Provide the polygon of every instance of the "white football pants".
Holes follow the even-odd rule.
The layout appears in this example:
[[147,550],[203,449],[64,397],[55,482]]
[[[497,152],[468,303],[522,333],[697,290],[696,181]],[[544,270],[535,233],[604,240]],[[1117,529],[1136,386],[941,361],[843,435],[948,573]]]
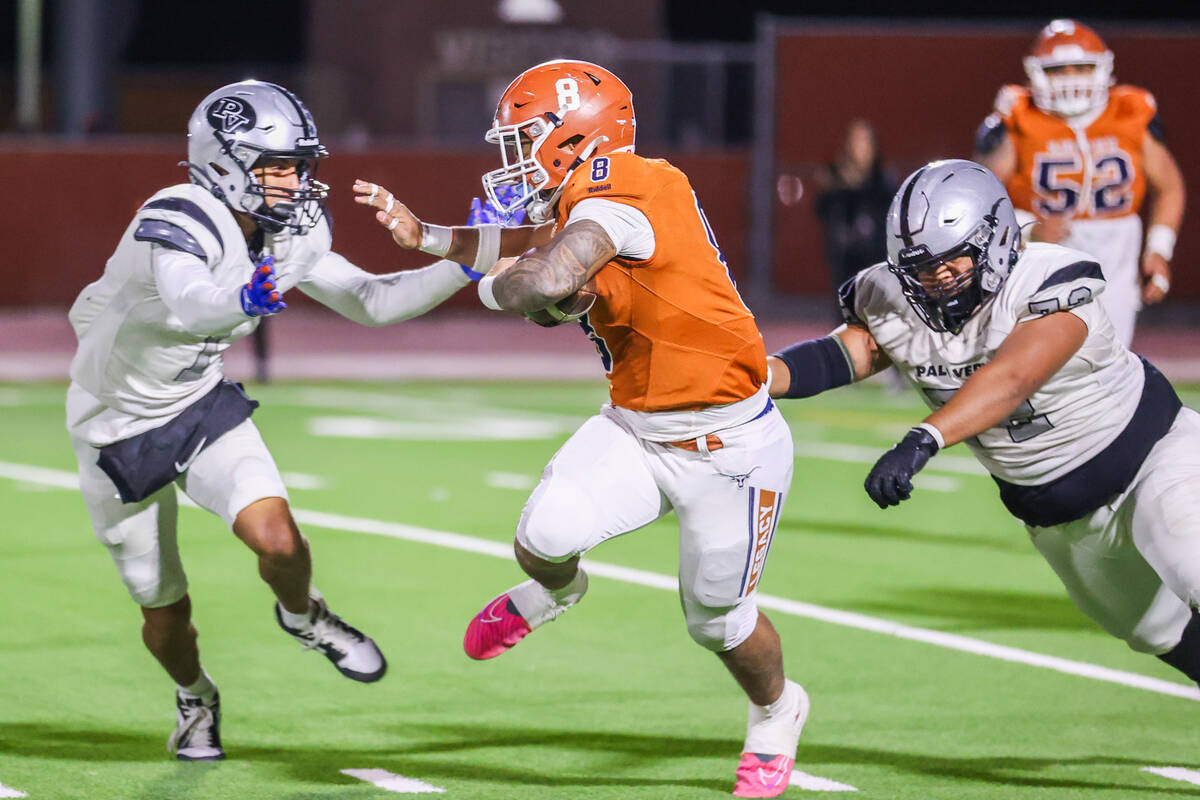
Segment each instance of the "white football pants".
[[1133,650],[1160,655],[1176,647],[1193,609],[1200,605],[1200,414],[1186,407],[1181,410],[1168,434],[1154,446],[1127,491],[1083,520],[1046,528],[1027,527],[1033,542],[1059,576],[1075,604],[1109,633],[1126,641]]
[[642,527],[675,509],[679,522],[679,592],[690,635],[703,646],[720,653],[737,646],[752,633],[758,618],[754,599],[793,472],[793,445],[789,428],[777,408],[744,425],[715,432],[723,442],[721,450],[693,452],[641,439],[608,408],[585,422],[552,459],[524,509],[517,530],[517,542],[538,557],[558,563],[585,552],[607,540]]

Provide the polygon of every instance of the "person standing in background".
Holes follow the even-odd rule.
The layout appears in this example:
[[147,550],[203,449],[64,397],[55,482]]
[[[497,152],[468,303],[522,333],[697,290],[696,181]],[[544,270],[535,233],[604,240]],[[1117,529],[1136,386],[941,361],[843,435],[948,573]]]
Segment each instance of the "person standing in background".
[[865,119],[856,119],[848,126],[841,151],[836,160],[824,166],[818,177],[821,189],[816,201],[816,212],[823,228],[826,257],[835,290],[865,267],[881,261],[885,254],[884,219],[897,185],[893,177],[884,170],[874,129]]
[[[1043,28],[1024,64],[1030,86],[1002,86],[992,112],[978,130],[974,157],[1004,181],[1029,240],[1064,244],[1089,254],[1101,263],[1108,290],[1099,298],[1125,347],[1131,344],[1136,317],[1143,305],[1163,301],[1171,286],[1170,262],[1184,210],[1186,192],[1181,172],[1164,142],[1164,131],[1153,96],[1143,88],[1113,84],[1113,54],[1093,30],[1073,20],[1058,19]],[[1148,196],[1147,231],[1143,248],[1141,206]]]

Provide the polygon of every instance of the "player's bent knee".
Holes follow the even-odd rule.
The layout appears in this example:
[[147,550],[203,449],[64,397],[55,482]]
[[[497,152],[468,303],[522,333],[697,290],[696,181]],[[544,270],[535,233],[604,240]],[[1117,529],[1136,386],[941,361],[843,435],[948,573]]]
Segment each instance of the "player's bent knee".
[[274,518],[256,525],[246,541],[259,557],[273,560],[291,560],[304,546],[303,538],[288,519],[284,518]]
[[126,585],[131,597],[138,605],[148,609],[159,609],[174,605],[184,598],[187,593],[187,585],[185,580],[175,579],[130,582],[127,577]]
[[687,611],[687,625],[689,634],[694,641],[706,649],[717,653],[729,651],[741,644],[752,634],[757,624],[758,614],[756,603],[751,600],[744,600],[736,606],[723,608],[714,608],[694,606]]
[[592,499],[565,481],[553,481],[533,493],[523,512],[516,531],[516,540],[523,548],[536,557],[552,563],[560,563],[580,554],[592,538],[596,517]]

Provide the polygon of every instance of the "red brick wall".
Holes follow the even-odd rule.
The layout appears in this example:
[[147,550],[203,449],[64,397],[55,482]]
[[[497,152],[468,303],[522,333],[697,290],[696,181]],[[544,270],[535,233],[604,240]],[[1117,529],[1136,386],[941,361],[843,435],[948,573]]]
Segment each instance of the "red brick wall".
[[[182,155],[177,149],[109,145],[70,149],[0,150],[0,237],[8,257],[0,262],[0,307],[68,305],[82,286],[99,276],[117,241],[141,202],[161,188],[185,180],[184,170],[175,165]],[[385,185],[424,219],[449,224],[464,221],[471,197],[481,193],[480,174],[494,165],[495,157],[486,151],[393,150],[370,153],[337,154],[321,167],[320,177],[333,187],[329,205],[335,221],[335,249],[365,269],[378,273],[429,263],[429,256],[400,250],[366,210],[352,202],[350,187],[356,176]],[[689,174],[736,276],[744,274],[747,226],[745,193],[747,166],[744,154],[690,154],[672,160]],[[464,291],[451,302],[463,305],[478,302]]]
[[[819,230],[813,212],[814,166],[831,159],[839,148],[847,124],[856,117],[867,117],[876,127],[884,154],[900,178],[925,161],[943,157],[970,157],[976,127],[989,112],[998,87],[1005,83],[1025,83],[1021,62],[1037,30],[1006,26],[994,29],[925,26],[880,28],[840,26],[788,27],[777,43],[777,150],[781,171],[800,176],[809,190],[794,207],[777,206],[778,286],[789,292],[820,293],[828,290]],[[1200,131],[1200,104],[1196,103],[1195,67],[1200,64],[1200,31],[1142,33],[1097,27],[1115,54],[1115,75],[1120,81],[1141,86],[1155,93],[1167,131],[1167,143],[1180,165],[1194,197],[1200,191],[1200,150],[1191,145]],[[1194,206],[1185,218],[1174,262],[1177,268],[1173,297],[1200,301],[1200,271],[1191,266],[1200,262],[1200,210]]]

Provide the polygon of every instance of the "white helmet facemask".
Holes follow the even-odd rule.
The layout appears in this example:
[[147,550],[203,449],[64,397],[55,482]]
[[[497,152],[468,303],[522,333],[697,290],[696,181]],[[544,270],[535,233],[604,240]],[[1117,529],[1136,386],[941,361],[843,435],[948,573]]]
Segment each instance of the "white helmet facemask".
[[[1044,111],[1066,117],[1080,116],[1104,107],[1107,103],[1109,87],[1113,84],[1113,55],[1110,50],[1102,53],[1090,52],[1075,44],[1060,45],[1048,56],[1029,56],[1024,59],[1024,67],[1029,78],[1035,104]],[[1068,74],[1054,74],[1055,67],[1082,66],[1091,67],[1090,71]]]

